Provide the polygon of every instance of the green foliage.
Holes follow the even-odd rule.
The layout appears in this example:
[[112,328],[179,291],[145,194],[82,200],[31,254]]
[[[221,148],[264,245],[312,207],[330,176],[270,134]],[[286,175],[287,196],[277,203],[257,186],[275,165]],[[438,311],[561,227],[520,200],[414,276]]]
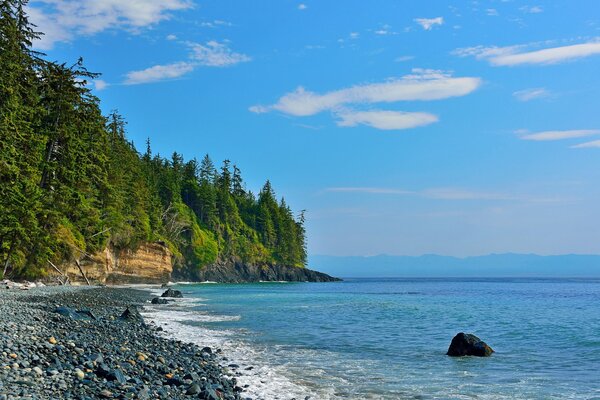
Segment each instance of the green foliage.
[[126,141],[125,120],[115,110],[107,118],[100,113],[99,100],[87,88],[87,81],[98,76],[86,70],[81,59],[71,66],[45,61],[42,55],[31,50],[31,42],[38,37],[24,12],[27,0],[0,0],[0,160],[0,274],[31,278],[43,275],[51,263],[71,262],[110,246],[120,249],[134,249],[145,241],[162,241],[174,253],[178,267],[196,269],[216,261],[234,258],[251,263],[275,263],[304,266],[306,258],[303,218],[295,219],[284,201],[278,201],[268,180],[257,198],[245,189],[240,169],[225,159],[219,171],[207,154],[199,163],[195,158],[186,162],[181,154],[173,153],[169,160],[153,153],[148,139],[145,154],[139,154],[131,142]]

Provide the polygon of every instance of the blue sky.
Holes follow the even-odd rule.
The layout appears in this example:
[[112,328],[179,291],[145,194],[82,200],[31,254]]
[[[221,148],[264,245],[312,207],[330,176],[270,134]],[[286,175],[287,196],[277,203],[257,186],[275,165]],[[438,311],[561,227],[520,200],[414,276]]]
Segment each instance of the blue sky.
[[268,177],[295,210],[307,209],[309,254],[352,255],[435,253],[462,256],[502,252],[532,252],[541,254],[600,253],[600,44],[600,3],[593,0],[572,2],[503,0],[473,1],[314,1],[88,0],[39,0],[30,2],[31,19],[48,35],[35,45],[60,62],[83,57],[88,68],[104,74],[93,84],[106,112],[117,108],[128,120],[128,135],[141,149],[149,136],[155,151],[167,156],[176,150],[191,159],[209,153],[216,162],[228,158],[242,169],[249,189],[257,191]]

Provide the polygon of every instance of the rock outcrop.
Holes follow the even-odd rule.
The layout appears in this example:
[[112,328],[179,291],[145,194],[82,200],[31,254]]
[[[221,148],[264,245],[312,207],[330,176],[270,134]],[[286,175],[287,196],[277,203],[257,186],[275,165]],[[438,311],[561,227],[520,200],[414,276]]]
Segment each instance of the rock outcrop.
[[[108,247],[103,251],[81,261],[81,267],[87,278],[93,283],[113,284],[136,283],[161,283],[169,280],[172,272],[172,255],[168,248],[162,243],[144,243],[135,250],[120,250]],[[86,283],[76,263],[69,263],[60,266],[61,271],[68,276],[71,282]]]
[[487,357],[492,355],[493,349],[475,335],[462,333],[459,333],[453,338],[448,350],[447,355],[453,357],[470,356]]
[[327,282],[340,281],[340,279],[332,277],[326,274],[305,268],[264,264],[266,265],[256,265],[246,264],[240,261],[229,260],[229,261],[212,264],[192,272],[183,273],[176,271],[174,273],[174,279],[178,280],[209,281],[223,283],[238,283],[268,281],[320,282]]
[[[329,275],[305,268],[294,267],[266,264],[258,265],[246,264],[238,260],[230,260],[216,263],[200,268],[187,267],[181,270],[173,269],[173,256],[167,247],[161,243],[144,243],[135,250],[119,250],[110,247],[85,259],[80,262],[81,268],[88,280],[93,284],[103,284],[162,283],[170,281],[211,281],[223,283],[237,283],[267,281],[328,282],[341,280]],[[75,263],[67,263],[59,266],[60,270],[69,277],[69,282],[85,284],[86,282],[79,269]]]

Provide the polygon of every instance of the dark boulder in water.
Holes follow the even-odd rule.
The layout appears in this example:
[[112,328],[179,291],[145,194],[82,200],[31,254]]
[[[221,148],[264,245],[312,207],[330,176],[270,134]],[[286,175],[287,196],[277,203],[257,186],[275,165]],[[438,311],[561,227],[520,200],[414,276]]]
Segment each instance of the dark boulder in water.
[[181,291],[168,288],[161,296],[161,297],[166,298],[166,297],[171,298],[183,298]]
[[164,298],[158,297],[156,297],[151,300],[151,304],[167,304],[168,302],[168,300]]
[[452,340],[446,355],[454,357],[470,356],[487,357],[491,356],[494,350],[484,342],[474,335],[461,332],[456,335]]

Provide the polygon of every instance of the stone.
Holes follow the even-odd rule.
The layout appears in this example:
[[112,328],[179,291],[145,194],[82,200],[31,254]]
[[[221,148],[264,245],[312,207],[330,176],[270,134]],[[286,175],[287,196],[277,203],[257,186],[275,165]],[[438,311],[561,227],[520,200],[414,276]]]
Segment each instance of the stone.
[[68,307],[57,307],[54,312],[71,319],[76,320],[95,320],[96,318],[92,312],[88,310],[76,310],[72,308]]
[[80,380],[82,380],[86,377],[85,376],[84,372],[79,369],[75,369],[74,373],[76,377]]
[[466,334],[460,331],[452,340],[446,355],[454,357],[470,356],[487,357],[491,356],[494,350],[484,342],[476,336],[472,334]]
[[187,395],[197,395],[201,390],[200,386],[197,384],[193,384],[187,389],[186,394]]
[[156,297],[151,300],[151,304],[168,304],[168,300],[164,298]]
[[169,288],[160,296],[163,298],[183,298],[182,292],[178,290],[176,290]]
[[144,323],[144,321],[136,306],[128,306],[126,309],[119,318],[119,320],[127,322]]

